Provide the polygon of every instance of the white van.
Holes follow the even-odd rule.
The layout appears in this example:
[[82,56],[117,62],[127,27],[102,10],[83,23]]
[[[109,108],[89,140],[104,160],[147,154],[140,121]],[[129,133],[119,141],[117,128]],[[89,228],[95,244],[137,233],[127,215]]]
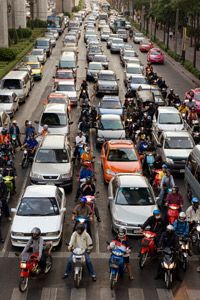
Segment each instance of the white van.
[[11,71],[4,77],[3,77],[0,83],[0,89],[5,90],[13,91],[19,98],[19,102],[25,102],[26,98],[30,95],[29,94],[32,87],[31,80],[31,78],[28,72],[29,71],[21,71],[13,70],[15,71]]
[[73,52],[63,52],[59,61],[59,65],[58,67],[62,69],[71,69],[75,70],[77,67],[77,61],[76,54]]
[[70,125],[73,123],[69,121],[68,109],[66,104],[63,104],[51,103],[47,105],[46,106],[41,116],[39,123],[38,129],[38,133],[41,133],[42,130],[44,125],[48,125],[48,129],[50,134],[69,134],[70,130]]

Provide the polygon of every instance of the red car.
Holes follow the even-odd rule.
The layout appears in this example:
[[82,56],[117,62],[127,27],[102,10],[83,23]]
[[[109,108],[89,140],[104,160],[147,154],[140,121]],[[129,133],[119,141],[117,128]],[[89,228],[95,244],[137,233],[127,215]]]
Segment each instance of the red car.
[[149,40],[144,40],[142,41],[141,41],[139,49],[141,52],[147,52],[152,48],[154,47],[153,43]]
[[186,92],[184,96],[186,100],[187,99],[193,98],[192,99],[194,102],[195,100],[196,108],[198,115],[200,115],[200,88],[195,88],[197,89],[192,89]]
[[160,49],[158,48],[154,48],[150,49],[147,55],[147,61],[151,63],[155,63],[164,64],[164,55]]

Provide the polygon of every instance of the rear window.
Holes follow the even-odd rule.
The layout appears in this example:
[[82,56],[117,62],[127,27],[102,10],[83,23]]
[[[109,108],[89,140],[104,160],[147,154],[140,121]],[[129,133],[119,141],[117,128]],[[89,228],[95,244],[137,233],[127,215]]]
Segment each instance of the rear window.
[[10,96],[6,95],[0,95],[0,103],[12,103],[12,98]]
[[5,79],[3,82],[3,89],[21,89],[21,81],[18,79]]

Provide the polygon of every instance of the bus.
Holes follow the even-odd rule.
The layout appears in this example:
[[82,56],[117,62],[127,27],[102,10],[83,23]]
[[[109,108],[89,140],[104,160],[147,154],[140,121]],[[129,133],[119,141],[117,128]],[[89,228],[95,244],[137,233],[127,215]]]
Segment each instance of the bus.
[[61,35],[64,30],[64,16],[63,14],[59,14],[57,15],[52,15],[47,17],[47,28],[50,29],[56,29],[60,35]]

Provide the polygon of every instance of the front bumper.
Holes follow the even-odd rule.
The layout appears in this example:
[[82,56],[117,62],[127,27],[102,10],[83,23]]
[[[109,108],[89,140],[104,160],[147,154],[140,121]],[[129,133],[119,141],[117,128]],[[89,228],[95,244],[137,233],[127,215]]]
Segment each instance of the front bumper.
[[31,183],[33,184],[40,185],[44,185],[52,183],[53,184],[56,186],[64,188],[67,188],[72,186],[72,178],[63,180],[59,179],[61,180],[55,180],[51,179],[47,180],[39,179],[31,178]]
[[34,74],[32,75],[34,80],[37,81],[37,80],[41,80],[42,78],[42,74],[41,73],[39,74]]
[[[24,248],[29,240],[31,238],[29,237],[23,237],[11,236],[11,242],[12,246],[17,247],[22,247]],[[60,242],[61,238],[61,233],[59,236],[53,237],[44,237],[43,235],[43,240],[46,242],[51,242],[53,246],[54,247],[58,246]]]
[[166,163],[169,168],[170,169],[172,173],[177,173],[184,174],[185,171],[186,159],[180,162],[176,162],[176,161],[173,163]]
[[117,90],[119,89],[115,90],[111,89],[113,90],[107,89],[103,89],[99,88],[98,90],[97,88],[97,93],[100,94],[105,94],[114,95],[118,95],[119,94],[119,90]]
[[143,236],[142,232],[139,226],[133,225],[135,226],[129,225],[121,225],[117,224],[114,222],[112,222],[112,226],[114,231],[117,233],[119,229],[120,227],[121,229],[121,226],[125,227],[127,232],[127,235],[134,236]]

